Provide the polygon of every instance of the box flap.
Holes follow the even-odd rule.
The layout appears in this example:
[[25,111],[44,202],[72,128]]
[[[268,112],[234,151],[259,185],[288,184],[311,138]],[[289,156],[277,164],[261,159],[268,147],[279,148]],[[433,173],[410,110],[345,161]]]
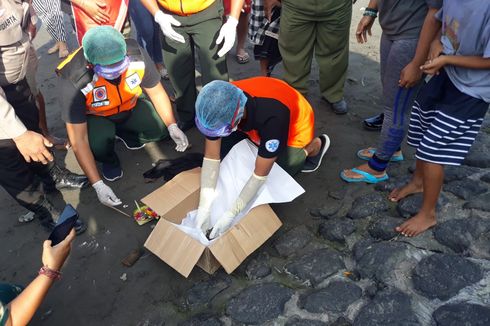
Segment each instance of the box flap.
[[197,261],[197,266],[198,266],[206,272],[211,275],[215,273],[221,266],[221,265],[213,255],[209,249],[210,248],[206,248],[203,253],[198,262]]
[[191,170],[185,171],[177,175],[171,180],[167,182],[162,186],[140,200],[151,208],[161,216],[175,223],[180,224],[181,221],[190,210],[198,206],[200,182],[200,168],[196,168]]
[[279,229],[282,223],[269,205],[261,205],[254,208],[231,229],[226,233],[210,245],[209,249],[226,271],[228,274],[234,271],[243,261],[247,257],[258,248]]
[[179,229],[173,224],[163,218],[161,218],[145,243],[145,247],[185,277],[189,275],[203,253],[206,247],[196,240],[189,236]]

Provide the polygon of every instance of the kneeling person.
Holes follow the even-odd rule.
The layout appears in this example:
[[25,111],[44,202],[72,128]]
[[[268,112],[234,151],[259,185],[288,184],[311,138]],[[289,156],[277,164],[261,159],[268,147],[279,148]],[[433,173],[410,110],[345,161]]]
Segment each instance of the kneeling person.
[[220,161],[236,143],[247,138],[259,146],[254,172],[233,205],[218,221],[211,232],[210,238],[214,238],[225,232],[230,226],[234,218],[256,195],[264,183],[275,161],[292,176],[300,172],[312,172],[318,169],[330,143],[328,136],[324,134],[314,139],[314,115],[312,107],[301,94],[284,82],[273,78],[256,77],[230,83],[222,81],[214,81],[204,86],[196,101],[196,126],[206,137],[205,149],[201,180],[201,190],[197,221],[198,226],[206,232],[209,226],[209,220],[214,191],[217,181]]
[[[95,161],[102,162],[102,174],[106,180],[113,181],[121,178],[123,174],[119,160],[114,149],[115,138],[120,139],[128,149],[134,150],[141,148],[148,142],[161,140],[170,136],[176,144],[176,151],[184,151],[188,145],[187,137],[177,126],[169,99],[160,82],[160,76],[146,53],[140,48],[134,40],[125,40],[117,30],[108,26],[101,26],[90,29],[85,35],[82,41],[82,47],[71,55],[57,67],[57,72],[62,78],[61,90],[65,121],[69,138],[78,161],[94,188],[101,203],[108,205],[118,205],[122,203],[101,179]],[[149,99],[142,93],[143,89]]]

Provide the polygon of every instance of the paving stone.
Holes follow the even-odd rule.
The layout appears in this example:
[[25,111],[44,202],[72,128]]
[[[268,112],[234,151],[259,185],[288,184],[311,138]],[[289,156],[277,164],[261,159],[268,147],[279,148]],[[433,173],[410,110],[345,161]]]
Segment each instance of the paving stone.
[[391,239],[398,235],[399,233],[395,231],[395,227],[396,227],[403,223],[405,220],[401,218],[393,217],[382,217],[370,224],[368,231],[371,236],[376,239],[387,240]]
[[226,309],[227,314],[233,319],[239,322],[249,324],[260,324],[273,319],[283,313],[285,304],[291,297],[293,293],[292,290],[277,283],[266,283],[262,284],[254,285],[242,291],[230,301]]
[[375,184],[375,190],[380,191],[386,192],[390,192],[396,188],[400,188],[406,184],[411,180],[412,176],[410,175],[405,175],[398,177],[395,178],[391,177],[391,173],[390,175],[390,179],[385,182],[383,182]]
[[490,142],[490,135],[484,132],[480,132],[465,159],[463,164],[475,167],[486,168],[490,167],[490,149],[488,145]]
[[375,243],[369,246],[361,257],[357,259],[357,268],[362,278],[369,278],[381,281],[389,279],[392,275],[393,271],[398,264],[408,259],[407,252],[408,245],[400,242],[378,242],[380,243]]
[[480,305],[468,303],[459,303],[455,304],[450,304],[439,307],[432,315],[438,326],[486,326],[490,325],[490,307],[487,307]]
[[472,257],[485,259],[490,260],[490,233],[485,233],[487,234],[484,234],[475,241],[470,245],[469,252]]
[[375,298],[362,307],[357,316],[355,317],[353,325],[356,326],[417,326],[420,324],[413,310],[412,310],[410,297],[406,294],[394,288],[388,288],[376,294]]
[[364,195],[357,198],[353,201],[352,207],[347,214],[347,216],[353,219],[359,219],[363,218],[382,212],[387,211],[389,207],[385,194],[375,193],[371,193],[373,194]]
[[326,287],[305,295],[300,298],[300,307],[312,313],[328,313],[326,312],[343,313],[347,308],[347,307],[360,298],[362,294],[362,289],[358,286],[351,282],[337,281],[333,281]]
[[488,173],[484,175],[479,179],[482,181],[488,183],[490,183],[490,173]]
[[477,209],[485,211],[490,212],[490,192],[475,197],[471,199],[464,204],[462,208],[469,209]]
[[[400,200],[397,205],[397,211],[401,217],[407,218],[413,216],[417,214],[422,204],[423,198],[423,193],[418,193],[413,195],[408,196]],[[441,193],[439,197],[436,209],[438,212],[448,201],[445,196]]]
[[303,319],[298,316],[294,316],[290,318],[289,318],[287,322],[286,321],[285,326],[325,326],[328,324],[319,320]]
[[218,317],[204,314],[205,315],[200,315],[196,316],[191,319],[179,324],[179,326],[222,326],[223,324],[219,319]]
[[461,253],[467,250],[475,240],[479,238],[481,235],[490,231],[490,220],[486,220],[479,218],[471,217],[464,219],[456,219],[447,221],[437,225],[434,229],[433,232],[435,239],[440,243],[452,249],[457,253]]
[[446,166],[444,170],[444,183],[448,183],[452,181],[465,179],[474,174],[480,172],[480,169],[473,167],[463,165],[461,166]]
[[337,200],[341,200],[344,199],[347,193],[347,188],[345,187],[339,190],[329,191],[328,194],[329,197]]
[[467,200],[481,194],[486,192],[489,188],[482,182],[476,181],[468,179],[460,180],[453,181],[444,186],[444,190],[452,193],[458,197]]
[[289,231],[284,234],[276,241],[274,245],[276,249],[281,256],[288,256],[300,249],[304,247],[310,242],[314,235],[308,230],[306,226],[302,225]]
[[215,296],[226,289],[230,286],[231,282],[230,278],[226,277],[221,278],[213,278],[206,282],[198,283],[188,290],[186,296],[186,307],[191,308],[208,305]]
[[320,216],[324,218],[329,218],[337,214],[342,206],[342,202],[337,200],[327,200],[327,201],[319,211]]
[[255,259],[252,259],[248,264],[245,272],[247,276],[248,279],[253,280],[260,279],[265,277],[271,274],[271,268],[268,263],[268,256],[266,255],[259,255],[259,257]]
[[457,294],[463,288],[479,281],[483,277],[483,273],[480,267],[467,259],[455,255],[441,254],[435,254],[430,256],[423,258],[414,269],[412,277],[414,288],[428,298],[433,299],[437,298],[441,300],[446,300]]
[[298,257],[285,266],[286,271],[291,274],[304,281],[309,281],[312,285],[316,285],[328,277],[336,273],[340,270],[345,268],[345,265],[340,254],[334,250],[326,249],[318,249],[304,255]]
[[368,237],[366,238],[362,238],[355,243],[352,249],[354,259],[357,261],[364,255],[367,250],[372,244],[376,242],[375,239],[371,238],[372,237]]
[[342,316],[343,317],[340,317],[335,321],[328,326],[352,326],[352,323],[346,318]]
[[319,234],[324,238],[331,241],[337,241],[335,242],[345,243],[345,238],[356,230],[355,224],[353,220],[344,218],[336,218],[338,219],[333,219],[319,225]]

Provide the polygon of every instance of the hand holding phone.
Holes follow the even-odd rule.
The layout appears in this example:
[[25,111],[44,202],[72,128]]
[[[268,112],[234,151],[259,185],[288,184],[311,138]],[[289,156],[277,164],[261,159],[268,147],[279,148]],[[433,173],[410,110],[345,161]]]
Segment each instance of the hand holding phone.
[[55,246],[66,238],[69,233],[74,226],[79,217],[78,212],[74,209],[72,205],[68,204],[65,207],[58,220],[55,227],[47,240],[51,240],[51,246]]

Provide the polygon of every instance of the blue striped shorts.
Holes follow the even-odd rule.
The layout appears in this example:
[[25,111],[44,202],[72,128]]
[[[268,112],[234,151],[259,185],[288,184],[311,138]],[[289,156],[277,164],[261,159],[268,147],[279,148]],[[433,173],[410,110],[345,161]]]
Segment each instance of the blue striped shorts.
[[441,70],[439,75],[433,77],[420,91],[414,102],[411,114],[407,140],[408,145],[417,148],[415,158],[428,162],[446,165],[461,165],[465,158],[477,135],[489,106],[489,104],[480,99],[474,98],[459,91],[450,80],[445,71]]

